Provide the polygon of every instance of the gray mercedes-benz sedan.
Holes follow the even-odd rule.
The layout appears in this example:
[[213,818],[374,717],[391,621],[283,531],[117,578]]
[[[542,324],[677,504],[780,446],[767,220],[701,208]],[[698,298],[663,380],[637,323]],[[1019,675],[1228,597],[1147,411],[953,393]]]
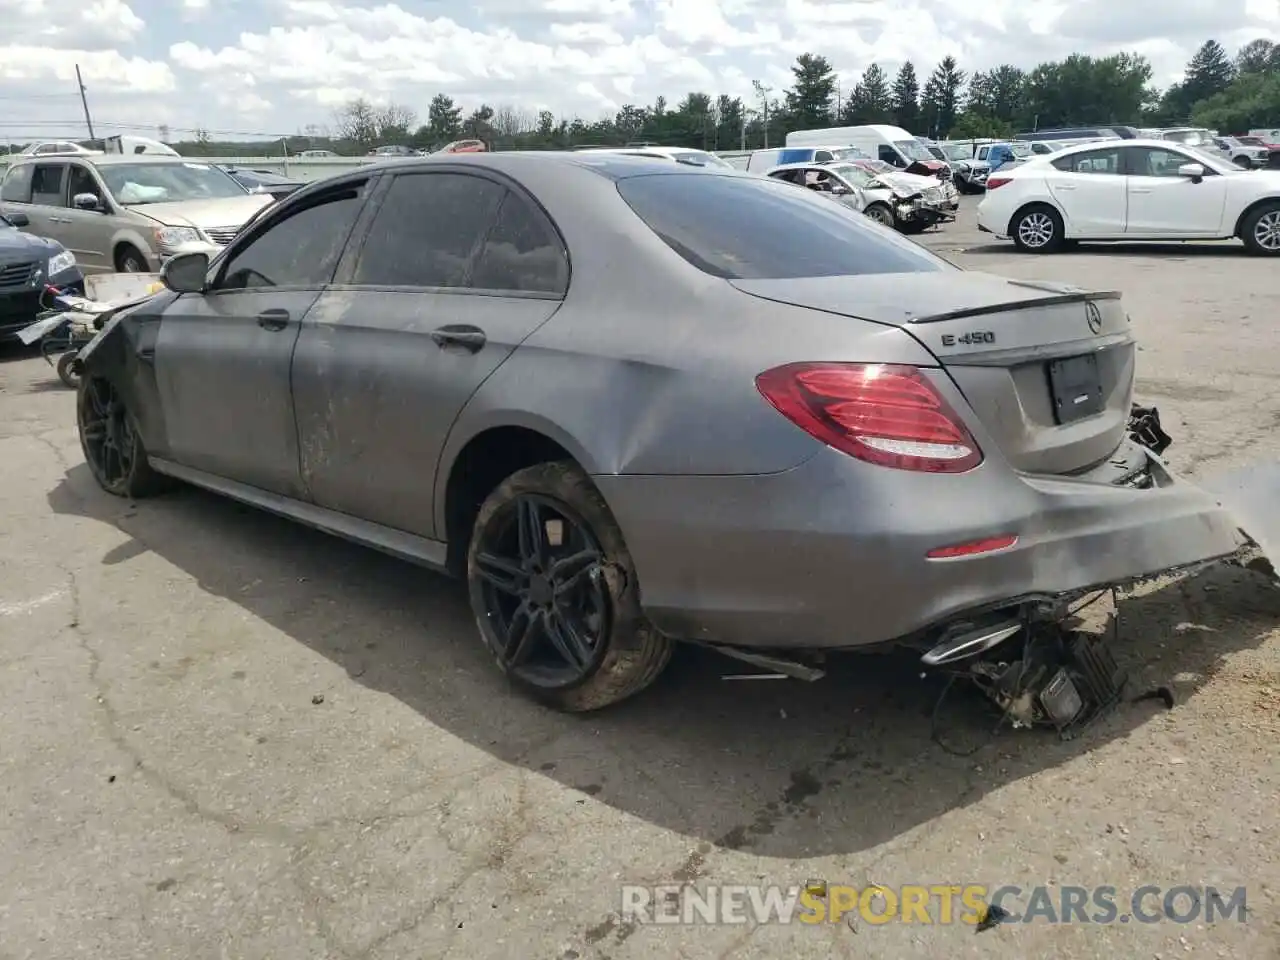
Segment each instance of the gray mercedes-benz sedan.
[[652,683],[681,639],[798,662],[805,651],[933,644],[959,624],[1022,611],[1096,588],[1234,553],[1237,526],[1215,500],[1171,474],[1160,457],[1132,437],[1135,346],[1119,295],[965,272],[857,213],[793,186],[729,170],[580,152],[457,155],[368,166],[306,186],[257,218],[211,262],[204,253],[180,254],[165,265],[166,292],[114,315],[83,354],[78,419],[86,461],[104,490],[135,498],[183,480],[466,579],[480,635],[515,684],[564,710],[589,710],[617,701]]

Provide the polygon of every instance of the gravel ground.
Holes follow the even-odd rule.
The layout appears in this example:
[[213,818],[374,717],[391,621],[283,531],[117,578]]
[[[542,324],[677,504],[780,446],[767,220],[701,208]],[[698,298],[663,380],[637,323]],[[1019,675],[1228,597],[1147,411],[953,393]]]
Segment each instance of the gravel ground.
[[[77,958],[512,958],[1013,958],[1280,957],[1276,823],[1280,718],[1280,593],[1248,570],[1218,568],[1181,583],[1150,586],[1122,602],[1117,652],[1143,682],[1172,684],[1179,703],[1128,705],[1078,741],[1063,743],[1040,732],[1005,732],[969,759],[949,755],[929,740],[933,688],[896,659],[859,660],[818,684],[722,682],[728,663],[687,653],[649,694],[599,716],[559,717],[511,696],[485,660],[458,587],[399,562],[192,490],[136,505],[101,495],[81,462],[70,396],[42,361],[10,349],[0,356],[0,723],[7,732],[0,763],[0,958]],[[1172,464],[1191,476],[1280,458],[1277,332],[1280,271],[1233,246],[1102,247],[1046,258],[1023,257],[975,232],[970,201],[958,223],[921,241],[971,269],[1123,289],[1140,341],[1141,398],[1158,405],[1174,438]],[[1007,924],[979,934],[966,924],[637,926],[618,920],[621,883],[803,884],[813,878],[842,883],[1116,887],[1121,905],[1142,885],[1248,887],[1247,923]],[[976,718],[956,716],[956,739],[981,745]]]

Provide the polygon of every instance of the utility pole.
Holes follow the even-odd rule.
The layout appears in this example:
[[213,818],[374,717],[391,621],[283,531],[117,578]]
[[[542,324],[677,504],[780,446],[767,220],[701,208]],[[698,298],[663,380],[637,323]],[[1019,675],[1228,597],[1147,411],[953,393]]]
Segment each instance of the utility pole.
[[89,139],[94,140],[95,136],[91,116],[87,102],[86,89],[82,81],[80,68],[78,64],[75,65],[76,80],[81,100],[88,132]]
[[768,129],[769,117],[768,112],[769,108],[768,99],[768,95],[772,92],[772,88],[764,86],[760,81],[753,81],[753,86],[757,94],[761,98],[763,110],[762,112],[763,134],[763,147],[768,149]]

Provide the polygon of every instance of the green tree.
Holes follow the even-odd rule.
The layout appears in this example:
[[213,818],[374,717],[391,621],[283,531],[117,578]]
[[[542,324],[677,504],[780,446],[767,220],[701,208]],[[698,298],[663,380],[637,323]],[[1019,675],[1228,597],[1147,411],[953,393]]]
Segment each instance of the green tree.
[[1227,89],[1198,103],[1193,114],[1194,123],[1213,129],[1242,132],[1254,127],[1273,126],[1280,115],[1280,70],[1261,73],[1251,72],[1243,74]]
[[926,91],[932,85],[936,118],[936,136],[945,136],[955,122],[959,111],[966,78],[965,72],[959,70],[955,58],[949,55],[938,64],[926,85]]
[[888,122],[892,114],[892,100],[887,76],[878,64],[872,63],[867,68],[847,100],[842,111],[844,123],[856,125]]
[[1224,48],[1215,40],[1207,40],[1197,51],[1188,64],[1182,86],[1183,95],[1188,105],[1193,105],[1198,102],[1225,91],[1231,84],[1235,77],[1235,69]]
[[438,93],[430,102],[428,109],[428,119],[427,128],[432,141],[441,144],[457,139],[461,131],[462,111],[448,95]]
[[721,95],[717,99],[715,110],[717,124],[715,142],[718,149],[738,149],[741,145],[744,133],[745,113],[742,99]]
[[1151,77],[1151,68],[1145,58],[1132,54],[1123,53],[1097,59],[1081,54],[1072,54],[1062,61],[1042,63],[1026,77],[1024,116],[1040,128],[1094,124],[1131,123],[1139,118],[1148,95],[1146,89]]
[[966,139],[989,138],[1005,139],[1010,138],[1017,132],[1012,124],[979,110],[966,108],[950,132],[951,139]]
[[1234,64],[1237,74],[1258,73],[1280,70],[1280,46],[1265,38],[1258,38],[1242,46],[1237,54]]
[[806,52],[800,55],[792,69],[794,84],[785,95],[785,103],[788,115],[786,124],[794,129],[818,128],[827,125],[831,118],[831,103],[836,85],[836,75],[829,61],[824,57]]
[[944,92],[940,78],[935,70],[927,80],[922,91],[920,99],[920,130],[911,132],[931,137],[938,137],[942,136],[941,126]]
[[494,109],[487,104],[483,104],[466,119],[462,126],[462,136],[488,141],[492,139],[494,133],[491,121],[494,115]]
[[914,65],[908,60],[900,67],[893,84],[891,99],[891,107],[893,119],[896,125],[914,133],[918,128],[920,119],[919,84]]

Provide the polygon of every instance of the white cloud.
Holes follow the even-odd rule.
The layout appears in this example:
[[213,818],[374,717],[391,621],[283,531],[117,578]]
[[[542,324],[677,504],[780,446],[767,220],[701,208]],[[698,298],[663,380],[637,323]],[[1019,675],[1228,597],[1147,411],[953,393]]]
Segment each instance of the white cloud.
[[423,115],[432,96],[443,91],[469,111],[482,102],[593,118],[627,103],[652,103],[660,94],[673,104],[691,90],[752,97],[752,80],[761,80],[779,97],[792,80],[790,65],[803,52],[821,53],[834,64],[846,93],[872,60],[891,71],[910,58],[923,79],[941,57],[953,54],[967,72],[1009,63],[1027,67],[1077,51],[1098,56],[1130,48],[1150,57],[1160,83],[1173,81],[1198,44],[1213,35],[1230,49],[1256,36],[1280,37],[1280,0],[1167,0],[1158,17],[1132,0],[586,0],[366,0],[359,8],[344,0],[266,0],[215,7],[202,0],[133,0],[152,22],[146,24],[127,0],[0,0],[0,95],[10,116],[39,120],[49,109],[18,99],[26,92],[46,96],[53,84],[75,118],[74,64],[80,62],[96,115],[138,126],[291,132],[312,123],[327,123],[336,107],[357,96],[409,105]]

